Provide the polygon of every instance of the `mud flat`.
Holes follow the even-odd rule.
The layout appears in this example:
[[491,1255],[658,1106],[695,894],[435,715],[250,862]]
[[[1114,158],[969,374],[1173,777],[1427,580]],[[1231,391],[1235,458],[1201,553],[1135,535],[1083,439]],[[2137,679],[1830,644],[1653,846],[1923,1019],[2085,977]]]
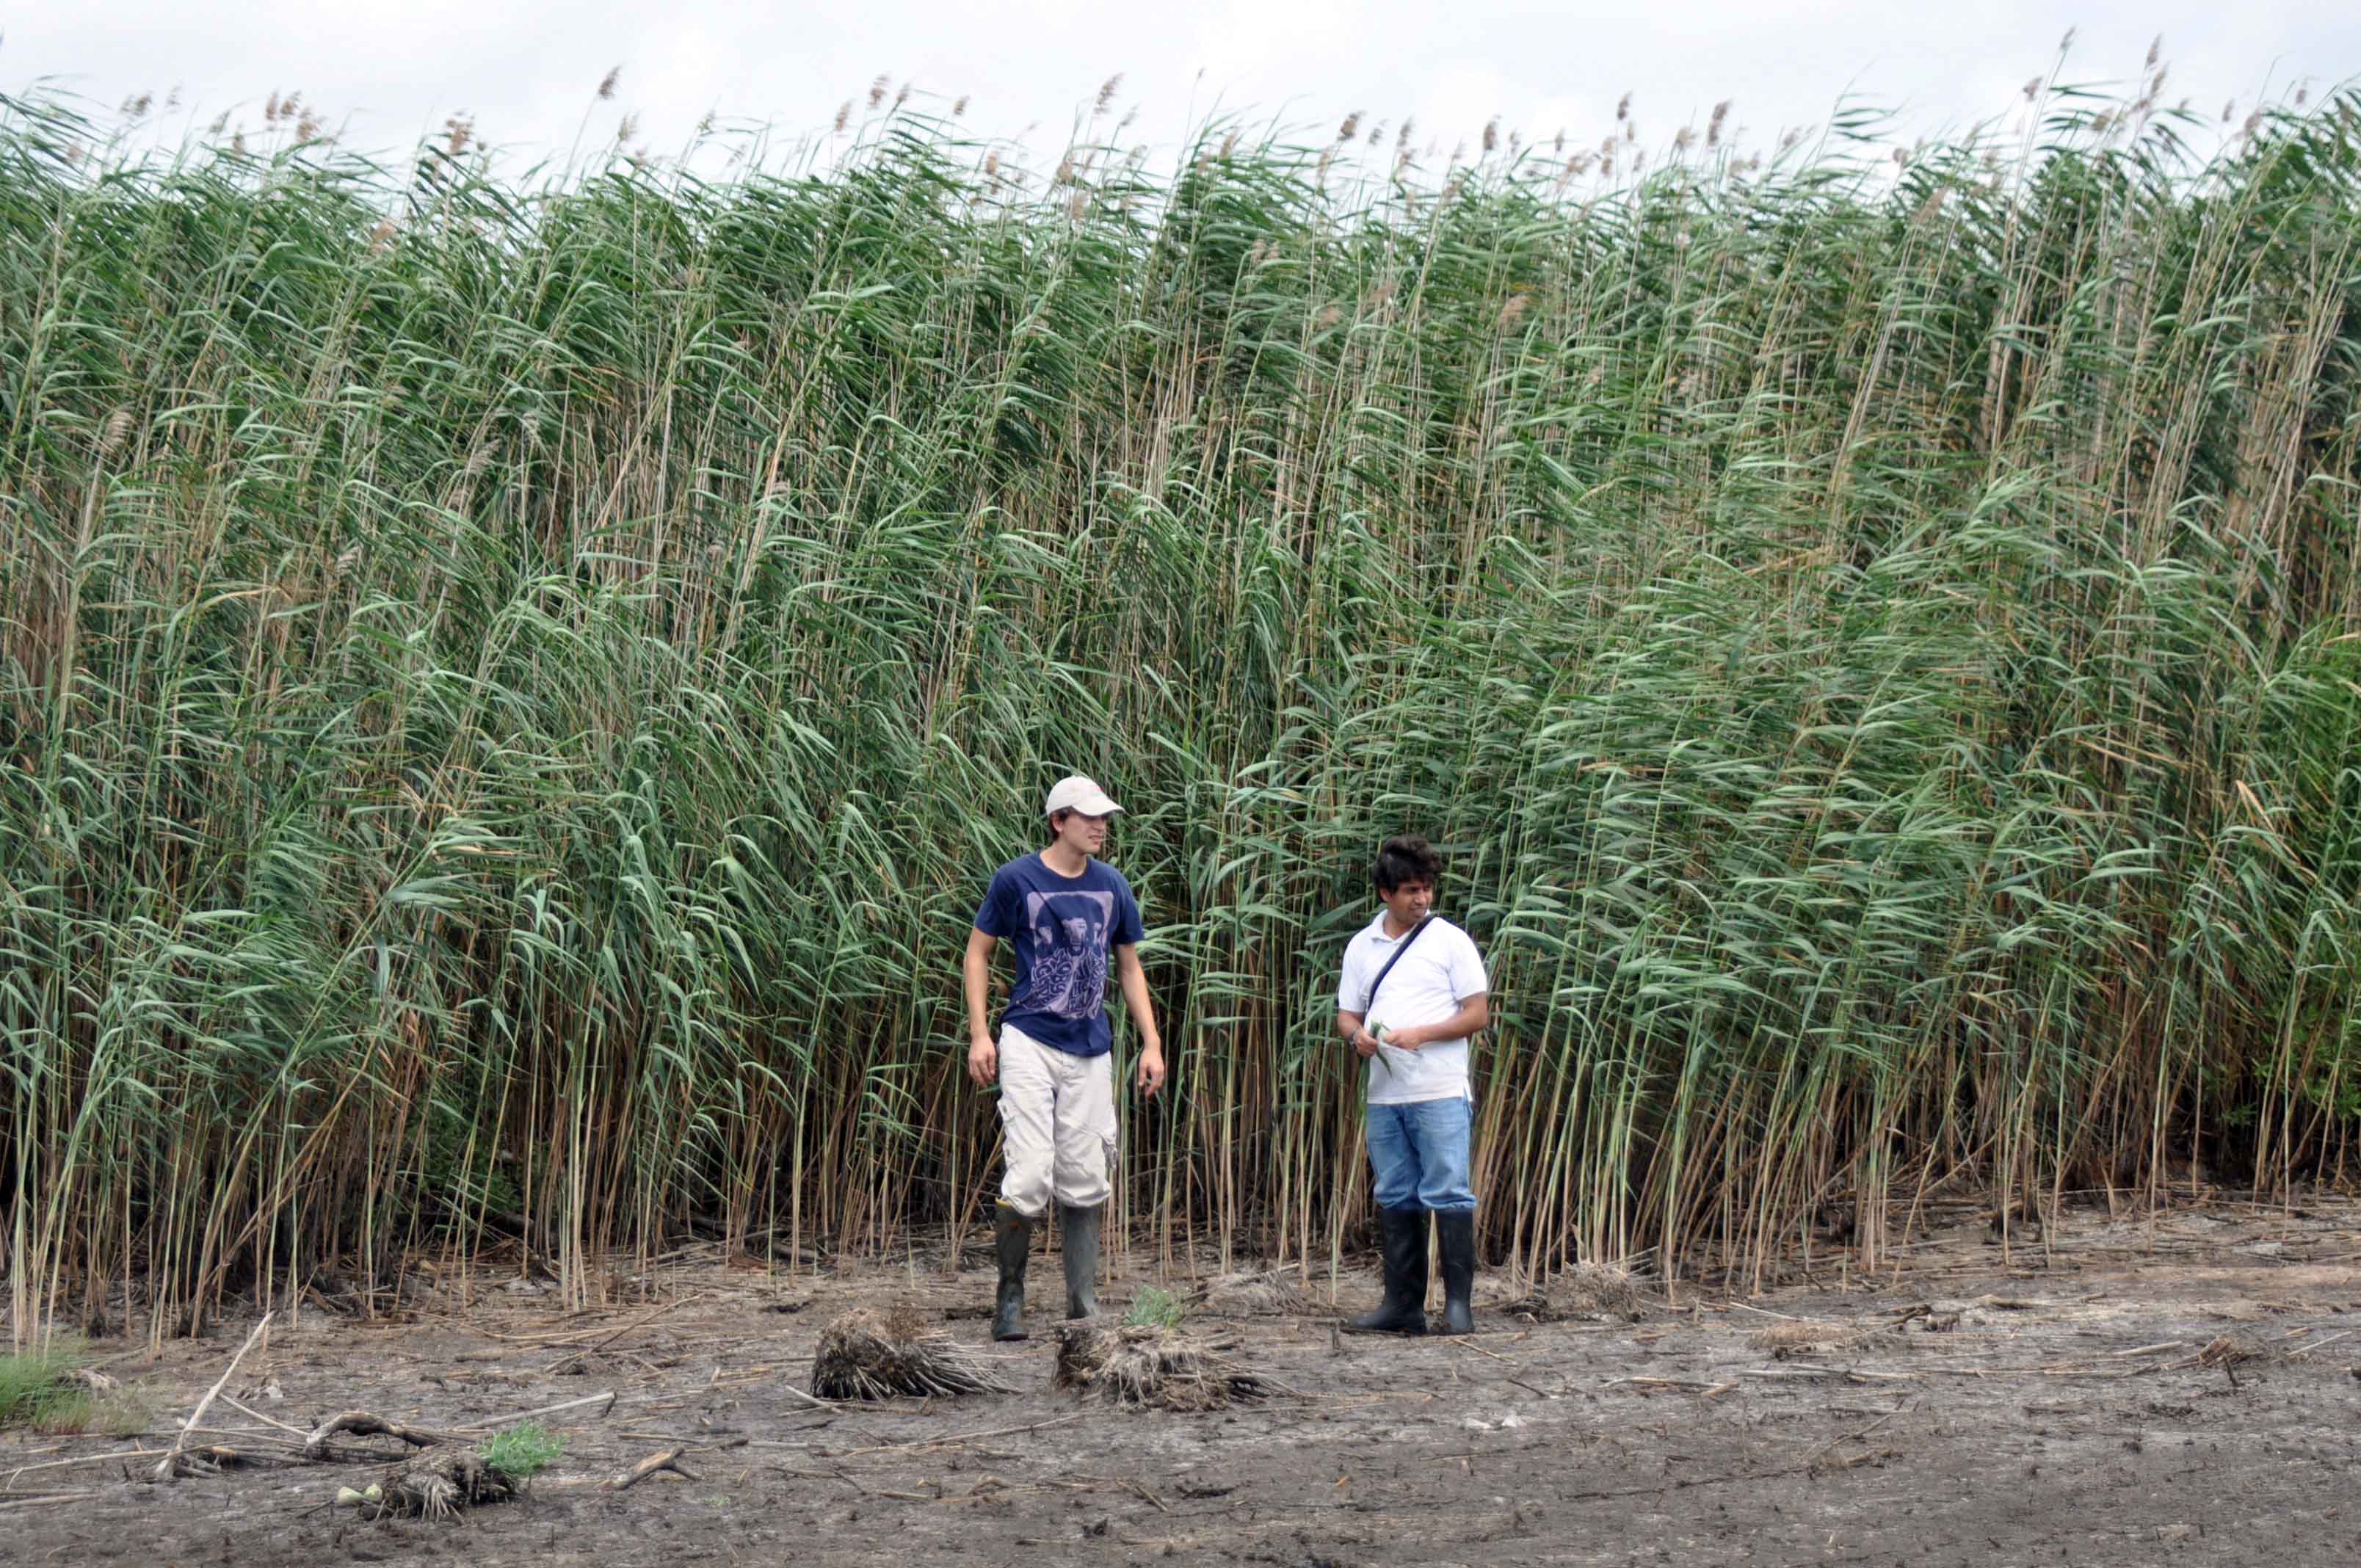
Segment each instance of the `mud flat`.
[[[540,1283],[495,1271],[427,1283],[375,1321],[312,1302],[248,1351],[189,1442],[200,1455],[176,1481],[149,1480],[182,1420],[218,1381],[253,1324],[233,1321],[159,1357],[101,1340],[92,1349],[157,1415],[142,1438],[0,1437],[0,1560],[10,1563],[594,1564],[1234,1562],[1273,1563],[2341,1563],[2361,1560],[2361,1203],[2314,1195],[2288,1208],[2216,1201],[2125,1217],[2075,1209],[2004,1253],[1969,1222],[1911,1249],[1904,1267],[1863,1280],[1838,1253],[1753,1294],[1682,1283],[1640,1315],[1542,1320],[1507,1308],[1531,1293],[1488,1273],[1474,1337],[1404,1342],[1337,1335],[1323,1305],[1374,1298],[1369,1278],[1324,1273],[1200,1302],[1185,1328],[1280,1391],[1216,1412],[1121,1409],[1052,1387],[1057,1340],[1038,1307],[1031,1341],[994,1346],[974,1310],[991,1289],[974,1248],[773,1274],[700,1250],[624,1284],[633,1300],[569,1316]],[[440,1520],[368,1519],[335,1499],[413,1451],[408,1440],[355,1426],[306,1447],[309,1434],[356,1410],[418,1435],[465,1442],[534,1411],[567,1445],[521,1497]],[[827,1405],[807,1392],[822,1328],[857,1307],[923,1316],[1016,1392]],[[1116,1263],[1105,1297],[1115,1310],[1145,1284],[1192,1282],[1137,1253]]]

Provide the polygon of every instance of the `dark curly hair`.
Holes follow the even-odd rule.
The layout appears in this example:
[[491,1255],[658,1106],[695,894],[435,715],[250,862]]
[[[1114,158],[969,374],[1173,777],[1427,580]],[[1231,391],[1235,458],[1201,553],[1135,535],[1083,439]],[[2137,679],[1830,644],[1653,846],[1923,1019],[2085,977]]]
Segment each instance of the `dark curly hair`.
[[1441,858],[1423,837],[1404,834],[1385,839],[1375,860],[1372,874],[1376,888],[1382,894],[1389,894],[1406,883],[1423,882],[1432,886],[1438,883],[1442,867]]

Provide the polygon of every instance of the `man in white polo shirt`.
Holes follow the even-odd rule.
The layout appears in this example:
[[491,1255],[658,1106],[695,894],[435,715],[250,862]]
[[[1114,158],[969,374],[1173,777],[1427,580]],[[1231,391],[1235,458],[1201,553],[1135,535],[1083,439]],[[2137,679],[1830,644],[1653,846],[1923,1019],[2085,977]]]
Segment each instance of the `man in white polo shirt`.
[[1468,1037],[1488,1023],[1488,982],[1483,959],[1466,932],[1433,912],[1441,859],[1422,837],[1389,838],[1377,857],[1372,877],[1384,909],[1346,946],[1338,992],[1337,1030],[1368,1063],[1367,1135],[1382,1232],[1385,1299],[1378,1310],[1349,1321],[1356,1331],[1419,1334],[1426,1332],[1427,1215],[1433,1212],[1445,1289],[1445,1332],[1457,1335],[1472,1332],[1475,1196],[1469,1184],[1472,1123]]

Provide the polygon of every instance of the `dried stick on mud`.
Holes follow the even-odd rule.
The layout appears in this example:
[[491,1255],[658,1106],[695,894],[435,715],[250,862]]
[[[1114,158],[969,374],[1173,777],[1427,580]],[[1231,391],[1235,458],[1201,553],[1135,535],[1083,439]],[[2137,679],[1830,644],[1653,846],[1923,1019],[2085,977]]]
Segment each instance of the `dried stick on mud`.
[[1859,1350],[1878,1344],[1883,1332],[1891,1343],[1890,1331],[1852,1324],[1808,1321],[1796,1321],[1773,1324],[1752,1334],[1748,1343],[1755,1349],[1771,1352],[1776,1359],[1784,1360],[1806,1351],[1832,1354]]
[[961,1433],[941,1438],[920,1439],[848,1451],[840,1457],[850,1458],[888,1453],[948,1448],[989,1439],[1027,1434],[1082,1420],[1088,1411],[1017,1426]]
[[0,1482],[0,1488],[13,1488],[20,1478],[26,1475],[54,1469],[155,1456],[157,1451],[141,1446],[130,1449],[51,1460],[16,1467],[10,1471],[5,1482]]
[[604,1400],[604,1405],[598,1413],[601,1418],[609,1412],[617,1397],[616,1390],[609,1389],[556,1404],[522,1412],[502,1418],[500,1421],[467,1430],[473,1431],[489,1431],[495,1426],[504,1426],[556,1414]]
[[[187,1446],[179,1456],[181,1465],[199,1461],[212,1465],[216,1471],[258,1464],[283,1466],[300,1465],[308,1462],[299,1450],[263,1432],[227,1432],[206,1429],[210,1435],[238,1438],[240,1446],[219,1442]],[[249,1442],[267,1440],[278,1445],[258,1448],[242,1445]]]
[[263,1335],[275,1313],[266,1311],[214,1384],[201,1399],[153,1474],[152,1480],[159,1482],[173,1478],[184,1447],[192,1430],[199,1426],[207,1409],[225,1387],[247,1354]]
[[604,1484],[603,1489],[620,1492],[657,1473],[668,1471],[692,1482],[698,1478],[678,1463],[687,1450],[686,1444],[664,1448],[646,1457],[630,1469],[616,1475]]
[[1294,1282],[1292,1268],[1235,1272],[1220,1276],[1191,1294],[1191,1309],[1210,1315],[1237,1317],[1271,1316],[1319,1316],[1329,1309],[1304,1291]]
[[266,1425],[299,1438],[304,1438],[308,1435],[302,1428],[282,1421],[249,1408],[233,1397],[224,1394],[220,1398],[220,1402],[247,1416]]
[[332,1417],[308,1434],[303,1447],[307,1457],[316,1460],[322,1456],[328,1440],[340,1433],[360,1436],[390,1436],[417,1448],[453,1443],[460,1440],[453,1433],[410,1427],[401,1423],[387,1421],[365,1410],[351,1409]]

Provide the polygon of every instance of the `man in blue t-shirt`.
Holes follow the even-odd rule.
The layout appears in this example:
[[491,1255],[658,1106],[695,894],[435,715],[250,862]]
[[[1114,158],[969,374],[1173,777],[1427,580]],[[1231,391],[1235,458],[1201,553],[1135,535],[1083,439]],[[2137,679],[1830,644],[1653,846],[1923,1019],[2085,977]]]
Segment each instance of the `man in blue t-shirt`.
[[[969,1071],[979,1088],[999,1081],[1005,1172],[994,1223],[999,1275],[994,1336],[1000,1340],[1023,1339],[1024,1279],[1033,1224],[1045,1219],[1053,1199],[1060,1207],[1069,1319],[1093,1315],[1102,1209],[1109,1195],[1116,1134],[1111,1058],[1112,1038],[1104,1002],[1111,960],[1143,1046],[1133,1081],[1153,1097],[1167,1072],[1137,946],[1144,933],[1137,901],[1125,877],[1094,857],[1104,846],[1109,819],[1122,808],[1090,779],[1077,775],[1058,782],[1044,806],[1054,838],[1047,848],[998,869],[973,920],[962,967],[970,1026]],[[1004,938],[1016,949],[1016,978],[996,1043],[989,1026],[987,999],[992,955]]]

